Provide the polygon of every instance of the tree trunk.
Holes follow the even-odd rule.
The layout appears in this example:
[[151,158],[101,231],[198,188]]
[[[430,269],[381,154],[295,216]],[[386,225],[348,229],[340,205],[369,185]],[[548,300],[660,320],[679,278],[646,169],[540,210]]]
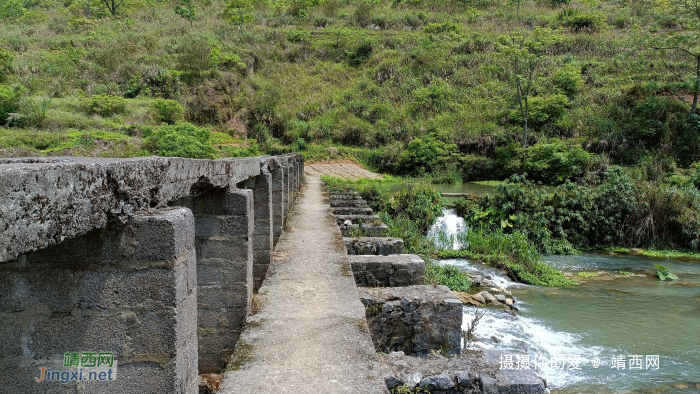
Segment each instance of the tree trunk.
[[698,98],[700,91],[700,56],[699,56],[695,59],[697,60],[696,73],[696,78],[694,89],[694,93],[693,102],[690,113],[692,115],[696,113],[698,102]]
[[524,125],[523,126],[523,147],[526,148],[527,146],[528,120],[529,114],[528,101],[526,96],[524,100],[525,102]]

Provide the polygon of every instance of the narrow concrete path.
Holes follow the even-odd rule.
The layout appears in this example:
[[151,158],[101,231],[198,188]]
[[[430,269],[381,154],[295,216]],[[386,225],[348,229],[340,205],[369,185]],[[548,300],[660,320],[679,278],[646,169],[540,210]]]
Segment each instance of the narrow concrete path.
[[307,176],[305,186],[297,201],[290,223],[290,230],[283,233],[276,247],[274,256],[258,296],[262,305],[260,312],[249,317],[247,325],[239,339],[229,370],[225,374],[219,394],[276,393],[356,393],[361,394],[386,393],[364,317],[364,308],[360,302],[339,229],[331,215],[328,203],[322,192],[323,186],[319,177]]

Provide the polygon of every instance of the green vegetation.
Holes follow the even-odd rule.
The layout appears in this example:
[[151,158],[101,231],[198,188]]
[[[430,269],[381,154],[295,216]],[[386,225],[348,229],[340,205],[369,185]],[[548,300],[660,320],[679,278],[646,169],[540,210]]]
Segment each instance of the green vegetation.
[[444,285],[454,291],[465,292],[470,291],[471,283],[466,273],[460,270],[458,267],[450,265],[441,265],[435,262],[431,258],[426,258],[425,274],[426,282],[429,283]]
[[535,285],[556,286],[574,285],[578,283],[567,278],[560,272],[541,261],[540,255],[533,243],[523,234],[517,231],[506,235],[501,229],[487,232],[479,228],[471,228],[458,239],[462,244],[468,246],[461,250],[441,250],[438,254],[440,258],[464,258],[479,262],[485,263],[503,270],[514,280]]
[[[379,172],[422,178],[438,184],[465,181],[505,181],[493,196],[463,200],[457,206],[473,228],[483,228],[485,233],[522,234],[541,252],[573,253],[577,250],[615,246],[698,251],[700,247],[700,120],[697,107],[700,84],[700,10],[697,1],[659,0],[632,3],[609,0],[355,0],[236,0],[195,2],[191,0],[99,0],[34,1],[0,0],[0,155],[83,155],[124,157],[153,154],[193,157],[232,157],[300,152],[306,160],[353,160]],[[412,194],[386,199],[377,194],[374,202],[397,234],[420,234],[435,215],[436,196],[417,191],[422,207],[408,201]],[[414,250],[430,250],[421,235],[407,239]]]
[[[433,174],[441,181],[501,180],[526,171],[533,180],[553,184],[579,180],[609,165],[691,168],[700,154],[700,119],[696,113],[700,76],[697,70],[700,24],[693,2],[656,0],[640,3],[580,0],[466,1],[462,0],[368,1],[334,0],[276,1],[103,0],[31,1],[0,0],[0,126],[29,131],[102,130],[141,138],[146,128],[183,121],[241,139],[241,146],[258,146],[247,153],[302,152],[307,159],[352,158],[377,171],[416,176]],[[169,116],[156,111],[158,99],[175,101],[184,109]],[[246,149],[233,149],[232,154],[246,154]]]
[[676,173],[658,173],[648,168],[643,171],[625,170],[619,167],[613,167],[586,183],[567,182],[555,188],[544,188],[520,176],[513,176],[509,181],[496,187],[495,193],[481,198],[461,199],[456,204],[457,212],[465,218],[470,226],[492,229],[502,229],[506,232],[520,232],[536,245],[538,251],[545,253],[575,253],[577,249],[601,249],[612,246],[647,247],[696,250],[700,245],[700,193],[689,177]]
[[584,272],[579,272],[578,271],[577,276],[584,278],[588,278],[597,277],[600,275],[594,272],[590,272],[582,271]]
[[656,275],[658,276],[661,281],[665,281],[666,279],[673,280],[678,280],[679,278],[674,274],[668,271],[666,267],[656,264],[655,265],[657,269]]
[[555,269],[542,262],[536,247],[521,233],[505,234],[501,229],[487,233],[480,229],[472,229],[460,237],[459,242],[469,247],[463,250],[438,250],[434,242],[425,235],[428,229],[442,213],[442,199],[432,186],[424,183],[417,183],[392,195],[383,192],[377,187],[378,181],[363,180],[354,182],[326,176],[322,177],[329,191],[336,192],[357,191],[388,227],[387,236],[403,238],[405,252],[422,255],[426,263],[426,280],[430,283],[443,284],[456,291],[467,291],[471,285],[466,274],[453,266],[436,264],[432,259],[433,255],[442,258],[455,258],[460,257],[483,262],[504,270],[513,279],[530,284],[556,286],[576,284]]

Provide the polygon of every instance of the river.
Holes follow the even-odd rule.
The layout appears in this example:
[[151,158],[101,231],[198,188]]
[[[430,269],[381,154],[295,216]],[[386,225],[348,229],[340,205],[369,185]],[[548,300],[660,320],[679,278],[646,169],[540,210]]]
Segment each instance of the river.
[[[571,256],[545,255],[543,261],[565,272],[595,272],[597,277],[584,278],[574,275],[580,285],[560,288],[522,285],[511,281],[498,270],[462,259],[443,260],[439,263],[457,265],[463,269],[487,275],[511,292],[516,299],[519,312],[514,315],[504,309],[484,308],[486,314],[477,325],[475,347],[506,350],[528,356],[540,375],[546,379],[553,393],[700,393],[700,263],[695,262],[624,255],[585,253]],[[453,211],[448,209],[431,230],[433,237],[439,230],[455,233],[467,229]],[[656,271],[655,264],[663,265],[680,277],[678,281],[662,281],[651,275]],[[475,307],[464,307],[464,330],[475,313]],[[611,367],[614,356],[616,369]],[[654,362],[658,355],[658,369]]]

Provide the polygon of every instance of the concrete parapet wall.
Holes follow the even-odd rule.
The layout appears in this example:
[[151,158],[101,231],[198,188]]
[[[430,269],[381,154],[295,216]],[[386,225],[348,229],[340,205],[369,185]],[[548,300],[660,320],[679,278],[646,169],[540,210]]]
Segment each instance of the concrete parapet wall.
[[451,354],[461,353],[462,302],[445,286],[421,285],[419,286],[376,288],[359,288],[360,299],[365,307],[375,348],[384,352],[397,351],[401,350],[408,354],[425,355],[431,350],[447,350]]
[[348,255],[383,255],[402,254],[403,252],[404,243],[403,239],[386,237],[364,237],[352,238],[344,237],[343,239]]
[[[93,231],[83,237],[40,251],[26,254],[0,267],[0,386],[4,392],[21,393],[53,392],[74,393],[80,385],[87,392],[131,393],[136,392],[169,393],[197,393],[197,281],[194,242],[194,220],[191,212],[184,208],[173,208],[134,216],[125,224],[113,224],[104,229]],[[63,383],[52,381],[35,382],[41,375],[40,368],[50,368],[54,371],[79,371],[63,365],[65,353],[82,353],[86,352],[112,352],[117,360],[117,378],[113,380]],[[83,368],[86,376],[90,368]]]
[[425,263],[419,256],[411,254],[402,254],[398,255],[381,256],[365,255],[361,255],[349,256],[348,259],[351,265],[356,284],[361,287],[396,287],[416,285],[421,285],[425,283]]
[[[241,182],[260,174],[260,158],[201,160],[174,158],[149,157],[129,159],[75,158],[38,158],[0,159],[0,206],[3,210],[0,219],[0,262],[8,261],[24,253],[40,249],[86,233],[91,230],[105,227],[113,217],[133,214],[141,210],[163,207],[173,200],[197,193],[203,188],[221,188],[232,187]],[[276,158],[292,158],[296,165],[301,165],[300,155],[295,154],[266,158],[272,167]]]

